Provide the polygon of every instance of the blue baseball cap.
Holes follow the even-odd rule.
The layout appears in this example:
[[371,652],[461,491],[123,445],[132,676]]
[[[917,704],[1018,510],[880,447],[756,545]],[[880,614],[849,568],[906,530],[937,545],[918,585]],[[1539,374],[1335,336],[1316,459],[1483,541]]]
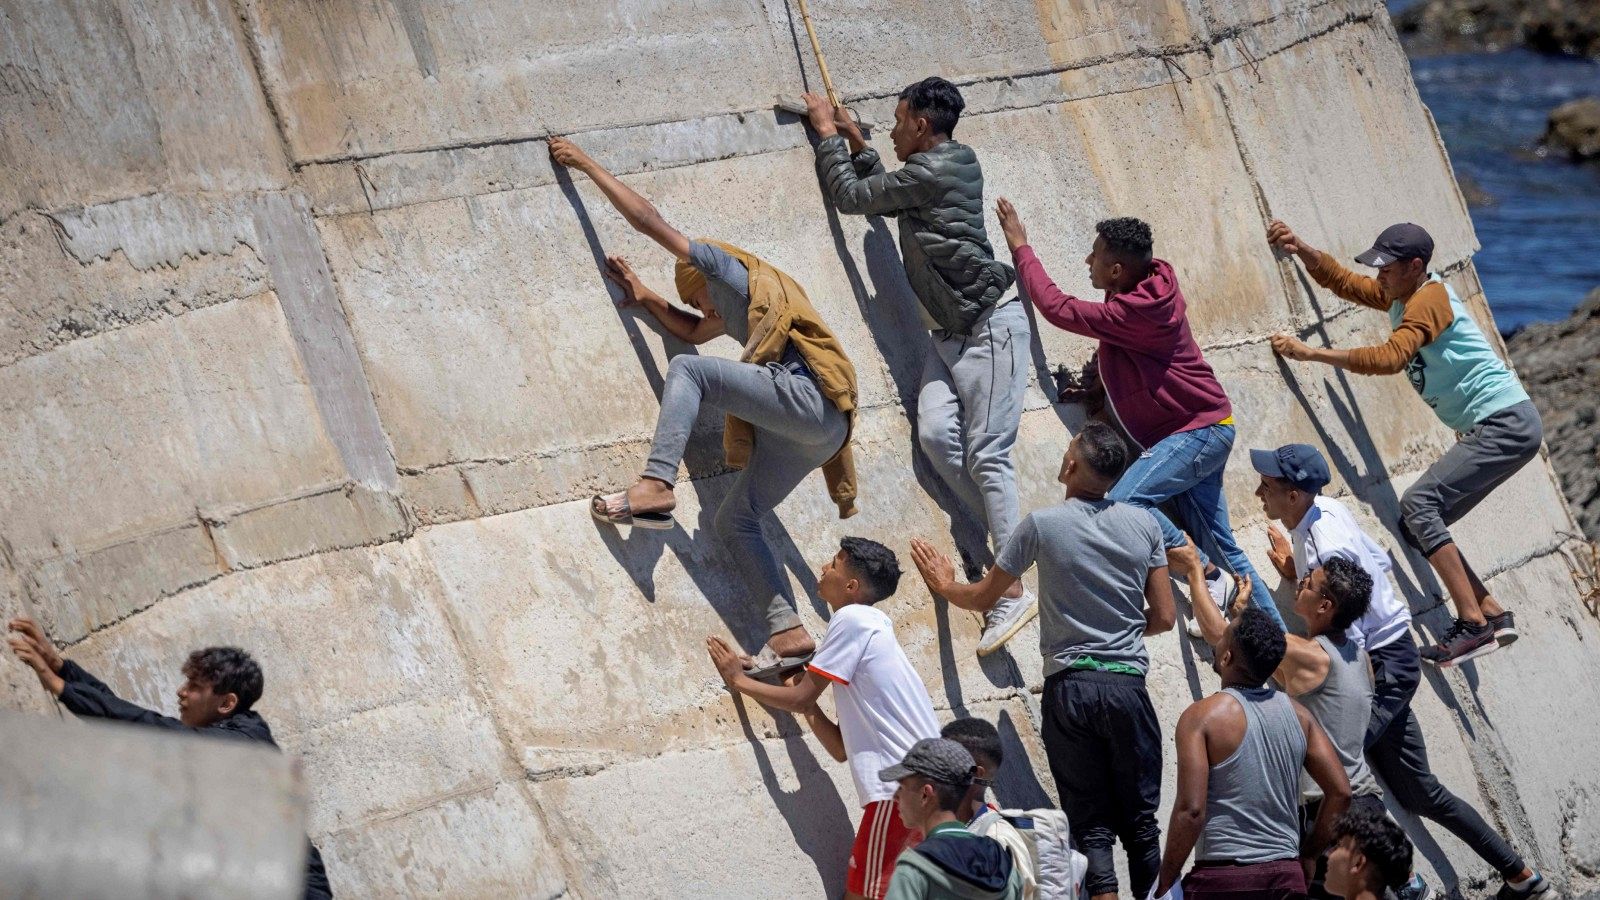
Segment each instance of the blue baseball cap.
[[1263,475],[1288,481],[1298,489],[1314,494],[1318,492],[1332,480],[1325,458],[1318,449],[1307,444],[1288,444],[1273,450],[1252,449],[1249,453],[1254,470]]

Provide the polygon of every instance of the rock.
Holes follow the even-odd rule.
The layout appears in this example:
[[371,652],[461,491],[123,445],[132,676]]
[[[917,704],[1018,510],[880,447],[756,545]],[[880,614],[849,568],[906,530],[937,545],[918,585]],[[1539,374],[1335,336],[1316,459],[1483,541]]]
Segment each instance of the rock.
[[1600,159],[1600,96],[1592,96],[1571,101],[1556,108],[1549,114],[1546,131],[1540,139],[1541,148],[1564,154],[1574,160],[1587,160]]
[[1436,52],[1503,49],[1517,45],[1545,53],[1600,58],[1600,4],[1590,0],[1422,0],[1395,17],[1395,26],[1413,49]]
[[1563,322],[1531,325],[1507,339],[1507,348],[1543,420],[1546,444],[1565,494],[1582,529],[1591,540],[1600,539],[1600,428],[1596,424],[1600,417],[1600,288],[1596,288],[1570,317]]

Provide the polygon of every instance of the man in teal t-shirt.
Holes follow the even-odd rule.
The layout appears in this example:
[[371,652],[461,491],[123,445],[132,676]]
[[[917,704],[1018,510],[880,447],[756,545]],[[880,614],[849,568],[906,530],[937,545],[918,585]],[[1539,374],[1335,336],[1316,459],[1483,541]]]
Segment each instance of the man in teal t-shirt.
[[1447,529],[1539,453],[1543,434],[1540,416],[1514,373],[1505,365],[1452,289],[1428,268],[1435,244],[1424,228],[1409,223],[1390,226],[1356,262],[1379,269],[1377,278],[1355,274],[1296,236],[1283,222],[1273,221],[1268,232],[1269,243],[1300,258],[1313,279],[1343,299],[1388,313],[1393,333],[1383,345],[1346,350],[1311,348],[1291,335],[1277,334],[1271,340],[1275,351],[1287,358],[1325,363],[1367,375],[1406,373],[1414,388],[1447,426],[1456,431],[1461,439],[1426,471],[1402,496],[1402,535],[1426,556],[1456,604],[1457,618],[1438,645],[1422,649],[1421,657],[1440,667],[1452,666],[1489,653],[1517,639],[1513,616],[1492,597],[1458,549]]

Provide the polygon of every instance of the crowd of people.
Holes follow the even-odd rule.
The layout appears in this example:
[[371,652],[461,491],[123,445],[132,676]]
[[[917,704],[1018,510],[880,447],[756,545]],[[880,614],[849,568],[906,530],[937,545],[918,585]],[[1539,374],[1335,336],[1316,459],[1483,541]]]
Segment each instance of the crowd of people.
[[[744,348],[737,360],[683,353],[670,360],[650,455],[633,485],[592,499],[591,514],[606,525],[671,530],[679,468],[694,423],[704,408],[725,414],[724,451],[735,476],[713,522],[768,630],[754,653],[710,636],[709,658],[731,690],[804,718],[819,743],[850,770],[862,811],[845,876],[846,898],[1113,898],[1120,889],[1112,852],[1121,843],[1133,897],[1425,897],[1430,889],[1411,869],[1411,847],[1382,799],[1448,828],[1503,876],[1500,898],[1536,897],[1551,885],[1432,772],[1412,701],[1423,663],[1450,668],[1515,642],[1513,615],[1488,592],[1447,529],[1538,453],[1542,434],[1537,412],[1448,283],[1429,269],[1434,243],[1419,225],[1393,225],[1356,259],[1377,277],[1355,274],[1275,220],[1262,246],[1301,261],[1310,277],[1342,299],[1388,313],[1393,332],[1381,346],[1316,349],[1285,333],[1271,338],[1275,353],[1367,375],[1404,374],[1459,441],[1403,494],[1401,534],[1432,565],[1458,616],[1437,642],[1420,649],[1411,634],[1411,611],[1389,583],[1390,559],[1341,501],[1322,495],[1332,478],[1319,450],[1300,443],[1249,453],[1269,527],[1267,554],[1278,574],[1296,584],[1294,610],[1307,633],[1293,634],[1234,534],[1222,482],[1237,434],[1234,408],[1192,333],[1175,267],[1155,255],[1151,226],[1127,216],[1098,222],[1084,261],[1096,301],[1061,291],[1032,247],[1018,209],[1002,197],[995,209],[1013,264],[999,260],[986,235],[983,176],[975,150],[953,138],[965,102],[954,84],[933,76],[901,92],[890,137],[900,166],[889,171],[852,116],[816,94],[806,96],[821,192],[841,214],[895,217],[906,275],[930,339],[915,406],[915,442],[943,484],[987,534],[986,547],[961,549],[960,566],[927,539],[912,538],[909,555],[933,597],[984,616],[976,654],[993,654],[1037,616],[1043,670],[1042,739],[1062,810],[1000,811],[987,794],[1003,756],[994,725],[968,717],[944,725],[880,603],[898,590],[902,565],[885,544],[846,536],[815,585],[832,614],[820,642],[807,629],[761,522],[818,468],[842,519],[855,514],[859,488],[850,446],[860,397],[847,350],[792,276],[734,243],[686,237],[645,199],[565,137],[548,141],[554,163],[585,174],[632,227],[673,254],[679,307],[645,283],[625,258],[606,260],[624,305],[641,307],[668,334],[694,345],[726,335]],[[242,650],[210,647],[189,657],[176,720],[130,705],[59,653],[34,622],[11,622],[13,650],[73,713],[273,742],[254,706],[264,686],[259,668]],[[1022,415],[1032,336],[1023,296],[1050,325],[1094,339],[1106,413],[1074,434],[1060,466],[1063,502],[1023,514],[1012,455]],[[1149,696],[1147,639],[1178,624],[1173,579],[1187,585],[1190,634],[1209,645],[1221,690],[1191,705],[1166,733]],[[1177,795],[1164,835],[1158,817],[1167,740],[1176,742]],[[328,883],[312,847],[306,896],[326,896]],[[833,718],[818,702],[831,686]],[[1022,581],[1037,567],[1037,594]]]

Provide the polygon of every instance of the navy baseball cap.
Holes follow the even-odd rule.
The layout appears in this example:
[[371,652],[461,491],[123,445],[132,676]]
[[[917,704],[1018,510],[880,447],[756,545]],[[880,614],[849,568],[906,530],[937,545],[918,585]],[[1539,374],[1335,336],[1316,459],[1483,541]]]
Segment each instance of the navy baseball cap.
[[1271,450],[1251,449],[1250,454],[1252,464],[1256,471],[1263,475],[1288,481],[1298,489],[1314,494],[1318,492],[1332,480],[1324,456],[1313,446],[1302,444],[1290,444]]
[[1434,242],[1426,230],[1416,224],[1402,223],[1387,227],[1378,237],[1371,248],[1354,258],[1358,263],[1375,268],[1380,268],[1398,260],[1421,258],[1425,265],[1430,262],[1434,249]]

